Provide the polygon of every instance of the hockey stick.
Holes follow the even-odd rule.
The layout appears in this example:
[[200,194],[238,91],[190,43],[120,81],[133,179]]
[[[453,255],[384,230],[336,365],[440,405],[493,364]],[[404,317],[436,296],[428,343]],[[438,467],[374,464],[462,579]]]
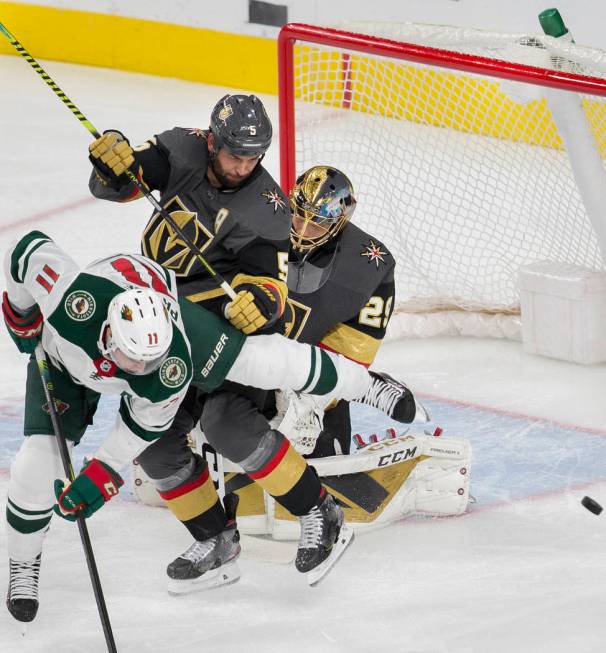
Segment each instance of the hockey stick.
[[[154,196],[129,168],[124,173],[127,177],[149,201],[160,215],[185,243],[206,269],[210,275],[227,295],[232,299],[236,299],[236,293],[220,274],[207,262],[199,248],[185,233],[165,209],[160,204]],[[10,43],[17,51],[40,76],[56,95],[68,108],[72,113],[85,127],[95,139],[102,136],[93,125],[80,111],[44,70],[41,66],[0,21],[0,31],[6,36]]]
[[[49,371],[47,358],[40,342],[35,349],[35,355],[38,366],[50,417],[59,449],[64,471],[71,483],[75,477],[67,445],[58,416],[54,396],[54,387]],[[109,653],[117,653],[116,647],[97,569],[90,538],[84,517],[78,512],[77,522],[96,601]]]

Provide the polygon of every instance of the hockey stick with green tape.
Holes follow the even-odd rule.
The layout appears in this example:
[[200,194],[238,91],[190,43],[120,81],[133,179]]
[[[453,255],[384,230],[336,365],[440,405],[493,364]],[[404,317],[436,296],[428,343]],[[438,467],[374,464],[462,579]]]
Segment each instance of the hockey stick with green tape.
[[[54,388],[48,365],[46,354],[40,342],[35,349],[35,356],[38,366],[50,417],[65,473],[71,483],[75,477],[64,433],[57,413],[54,395]],[[83,547],[96,602],[109,653],[117,653],[116,647],[98,572],[90,538],[84,517],[78,513],[77,520],[79,532]]]
[[[207,262],[198,246],[189,238],[165,209],[160,204],[155,197],[129,168],[124,173],[128,178],[148,200],[167,223],[185,243],[206,269],[210,275],[227,295],[232,299],[236,299],[236,293],[220,274]],[[94,126],[46,72],[34,58],[0,21],[0,31],[6,36],[10,43],[17,51],[42,78],[56,95],[95,138],[99,138],[101,135]]]

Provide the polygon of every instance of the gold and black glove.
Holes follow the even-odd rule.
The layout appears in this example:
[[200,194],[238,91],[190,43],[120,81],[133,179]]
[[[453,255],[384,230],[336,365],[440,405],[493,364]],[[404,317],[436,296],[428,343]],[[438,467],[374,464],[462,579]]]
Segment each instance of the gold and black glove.
[[237,294],[236,298],[225,305],[225,315],[232,325],[248,335],[273,326],[282,314],[284,305],[283,298],[284,294],[283,283],[268,277],[257,277],[238,274],[233,281],[233,287]]
[[95,168],[112,188],[119,189],[130,181],[124,176],[124,172],[132,166],[134,162],[133,150],[125,136],[121,132],[114,130],[109,130],[89,145],[89,159]]

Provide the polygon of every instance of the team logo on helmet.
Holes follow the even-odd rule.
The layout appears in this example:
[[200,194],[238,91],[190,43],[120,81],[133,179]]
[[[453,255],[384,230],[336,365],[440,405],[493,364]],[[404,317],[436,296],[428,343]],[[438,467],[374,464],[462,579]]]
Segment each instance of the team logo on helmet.
[[378,270],[379,265],[379,261],[387,265],[386,261],[383,257],[387,255],[387,251],[382,251],[380,245],[377,244],[371,239],[368,245],[364,246],[364,250],[359,254],[362,256],[367,257],[368,263],[375,262]]
[[266,190],[260,195],[266,199],[266,204],[273,204],[273,208],[274,214],[277,213],[279,207],[285,214],[285,201],[281,197],[278,192],[275,186],[272,191]]
[[233,110],[230,104],[225,103],[223,107],[220,111],[218,115],[218,117],[224,124],[228,118],[233,115]]
[[89,319],[95,313],[96,303],[92,295],[85,291],[78,290],[69,294],[65,301],[64,306],[67,313],[71,318],[77,321],[84,321]]
[[175,357],[168,357],[161,366],[159,373],[161,382],[168,388],[176,388],[183,384],[187,375],[187,367],[185,363],[181,358]]
[[123,305],[120,314],[122,319],[126,321],[131,321],[132,323],[133,317],[132,310],[127,305]]

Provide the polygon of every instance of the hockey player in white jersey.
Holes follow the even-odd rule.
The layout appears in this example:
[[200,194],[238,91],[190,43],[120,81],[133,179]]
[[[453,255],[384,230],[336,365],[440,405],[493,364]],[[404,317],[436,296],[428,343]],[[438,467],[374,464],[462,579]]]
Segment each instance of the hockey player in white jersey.
[[[101,393],[121,395],[120,407],[111,431],[71,485],[53,481],[63,475],[57,446],[35,363],[30,359],[26,389],[24,434],[26,438],[12,463],[7,502],[7,545],[11,565],[7,608],[19,621],[32,621],[38,610],[38,580],[43,541],[53,513],[73,520],[77,511],[88,517],[116,495],[123,482],[119,470],[169,431],[178,407],[190,382],[210,392],[226,380],[267,389],[284,388],[315,394],[327,401],[340,398],[365,401],[399,418],[417,410],[413,395],[402,384],[398,398],[394,396],[397,386],[346,359],[275,335],[248,337],[214,314],[185,300],[177,300],[173,273],[139,255],[117,255],[95,262],[83,270],[45,234],[35,230],[17,241],[7,252],[5,262],[7,289],[2,298],[3,316],[10,334],[21,352],[31,353],[39,339],[48,357],[57,408],[67,440],[77,444],[92,421]],[[188,526],[181,513],[203,503],[200,514],[224,513],[206,468],[190,453],[186,472],[166,491],[168,507]],[[342,525],[342,514],[337,506],[332,520],[302,552],[310,568],[324,561],[339,539],[346,545],[351,536]],[[268,487],[289,487],[288,474],[303,475],[308,465],[281,434],[280,459],[271,473],[265,471]],[[222,569],[240,554],[235,524],[224,518],[217,533],[198,543],[216,550],[218,535],[230,534],[222,540],[224,557],[216,561]],[[386,402],[380,403],[381,388],[385,388]]]

